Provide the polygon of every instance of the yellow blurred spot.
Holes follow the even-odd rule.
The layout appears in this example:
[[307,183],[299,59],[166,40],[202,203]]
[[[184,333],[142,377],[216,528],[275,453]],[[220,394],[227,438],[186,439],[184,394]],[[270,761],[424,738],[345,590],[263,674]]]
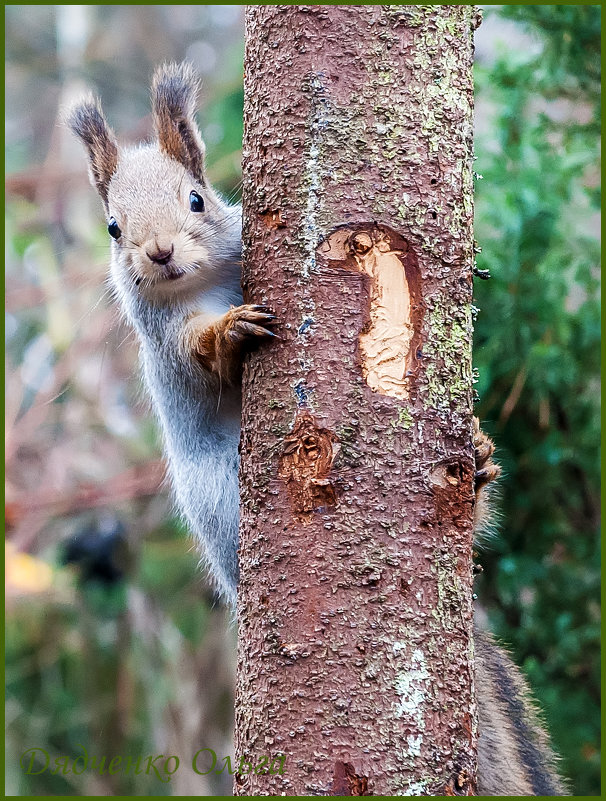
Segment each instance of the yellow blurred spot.
[[52,570],[48,564],[26,553],[20,552],[10,543],[5,544],[5,582],[7,591],[15,593],[34,593],[48,590],[52,582]]

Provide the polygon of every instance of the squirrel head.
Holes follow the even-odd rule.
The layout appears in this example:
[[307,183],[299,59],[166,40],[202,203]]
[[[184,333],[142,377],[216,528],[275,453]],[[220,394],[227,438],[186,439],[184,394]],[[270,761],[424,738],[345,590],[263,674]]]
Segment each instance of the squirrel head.
[[194,118],[199,82],[191,65],[183,63],[163,65],[157,69],[152,82],[151,97],[155,142],[132,147],[120,147],[103,114],[99,101],[92,95],[74,105],[66,116],[66,123],[86,146],[91,181],[102,199],[108,222],[108,232],[112,240],[112,275],[119,288],[130,293],[137,293],[152,302],[163,302],[187,297],[213,283],[213,275],[227,259],[233,256],[240,238],[240,209],[227,205],[210,186],[206,176],[204,162],[205,147]]

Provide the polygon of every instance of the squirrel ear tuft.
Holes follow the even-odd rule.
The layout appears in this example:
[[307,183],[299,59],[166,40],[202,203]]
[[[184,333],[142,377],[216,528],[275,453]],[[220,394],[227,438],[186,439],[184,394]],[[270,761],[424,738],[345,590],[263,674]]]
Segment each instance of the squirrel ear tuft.
[[199,80],[191,64],[184,62],[180,64],[165,64],[156,70],[152,83],[151,96],[154,124],[158,137],[159,146],[165,153],[179,162],[198,180],[204,183],[204,159],[205,147],[195,120],[196,103],[199,86]]
[[86,146],[89,160],[89,166],[91,181],[99,193],[106,208],[109,183],[116,169],[118,160],[118,148],[115,136],[105,120],[99,101],[92,95],[73,105],[65,115],[65,122]]

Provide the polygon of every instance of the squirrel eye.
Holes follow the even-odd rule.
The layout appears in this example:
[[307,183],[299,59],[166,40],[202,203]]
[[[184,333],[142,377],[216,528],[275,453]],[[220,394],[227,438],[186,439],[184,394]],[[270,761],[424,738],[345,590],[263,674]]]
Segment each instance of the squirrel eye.
[[121,230],[118,225],[115,218],[111,217],[108,226],[108,232],[112,238],[116,240],[120,238],[121,234]]
[[190,209],[193,212],[200,212],[204,211],[204,202],[201,196],[196,192],[192,190],[189,195]]

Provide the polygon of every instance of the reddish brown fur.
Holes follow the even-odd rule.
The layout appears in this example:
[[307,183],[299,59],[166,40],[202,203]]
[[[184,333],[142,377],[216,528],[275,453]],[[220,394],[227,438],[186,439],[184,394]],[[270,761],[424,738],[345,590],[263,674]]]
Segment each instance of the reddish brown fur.
[[185,327],[182,339],[182,347],[206,370],[219,376],[221,380],[229,384],[237,384],[241,375],[242,354],[246,344],[256,339],[270,337],[275,335],[262,326],[272,325],[275,316],[258,306],[244,305],[232,309],[222,317],[213,321],[207,315],[199,314],[192,316]]
[[205,184],[204,167],[204,144],[199,134],[194,115],[199,82],[191,66],[186,65],[166,65],[155,73],[151,94],[154,124],[158,134],[158,142],[161,150],[185,166],[195,178]]
[[107,203],[109,183],[116,170],[118,159],[118,148],[115,136],[109,127],[101,110],[98,100],[91,96],[85,101],[80,103],[69,111],[66,117],[66,122],[72,130],[84,143],[88,152],[90,173],[92,181],[99,193],[107,210]]
[[481,431],[478,417],[473,417],[473,443],[475,451],[475,480],[474,485],[476,496],[474,512],[474,531],[481,529],[490,521],[490,512],[486,488],[489,483],[497,479],[501,473],[501,467],[491,459],[495,449],[493,443],[488,436]]

